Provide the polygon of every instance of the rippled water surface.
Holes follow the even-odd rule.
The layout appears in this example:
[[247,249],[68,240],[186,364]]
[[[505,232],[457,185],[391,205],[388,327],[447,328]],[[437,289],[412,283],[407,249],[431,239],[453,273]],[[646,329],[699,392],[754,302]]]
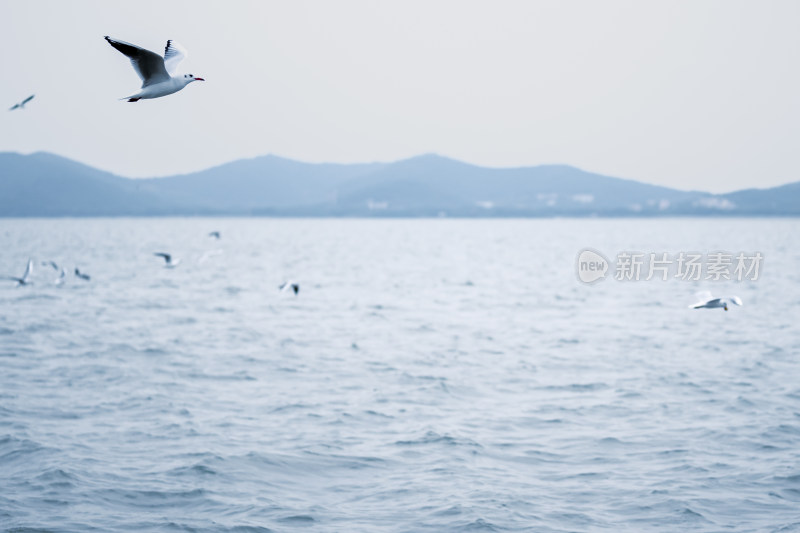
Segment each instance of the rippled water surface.
[[[0,220],[0,275],[20,275],[29,256],[37,260],[33,286],[0,281],[0,529],[25,531],[434,531],[800,531],[800,243],[797,220],[346,220],[216,219]],[[586,246],[606,252],[760,251],[765,257],[758,282],[693,284],[679,280],[580,285],[574,272],[576,253]],[[746,305],[728,311],[686,309],[699,289],[738,294]],[[70,276],[62,287],[53,286],[55,271],[37,262],[51,260],[93,275],[89,283]],[[164,269],[160,250],[183,259],[176,269]],[[289,278],[301,284],[298,297],[276,288]],[[206,235],[213,229],[223,233],[219,242]]]

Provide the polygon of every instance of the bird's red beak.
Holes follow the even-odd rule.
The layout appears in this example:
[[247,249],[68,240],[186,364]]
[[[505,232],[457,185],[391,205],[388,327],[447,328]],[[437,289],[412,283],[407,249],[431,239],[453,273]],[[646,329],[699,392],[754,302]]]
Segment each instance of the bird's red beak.
[[204,79],[199,77],[195,77],[194,80],[197,81],[205,81]]

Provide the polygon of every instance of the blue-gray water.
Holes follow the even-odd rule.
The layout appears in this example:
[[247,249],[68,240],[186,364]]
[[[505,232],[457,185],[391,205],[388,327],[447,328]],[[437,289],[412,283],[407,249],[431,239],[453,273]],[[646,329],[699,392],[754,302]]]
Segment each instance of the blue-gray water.
[[[800,531],[800,243],[797,220],[511,220],[57,219],[53,220],[0,220],[0,275],[21,275],[28,257],[76,266],[94,276],[89,284],[70,276],[63,288],[51,285],[55,272],[38,264],[32,287],[0,282],[0,528],[23,531],[408,531]],[[760,251],[765,257],[757,282],[692,284],[678,280],[580,285],[574,273],[576,253],[586,246],[605,252]],[[746,305],[730,310],[687,310],[697,290],[739,294]],[[152,253],[172,251],[183,263],[171,271]],[[301,284],[299,296],[277,291],[277,285],[290,278]],[[198,265],[204,251],[223,251]],[[223,232],[219,242],[206,236],[211,229]]]

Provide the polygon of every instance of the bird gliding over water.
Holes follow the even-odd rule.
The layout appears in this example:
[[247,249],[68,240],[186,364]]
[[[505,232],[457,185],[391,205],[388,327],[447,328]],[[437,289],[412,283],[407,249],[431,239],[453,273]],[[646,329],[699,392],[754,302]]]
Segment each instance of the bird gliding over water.
[[143,82],[141,92],[125,97],[130,102],[135,102],[141,99],[152,99],[172,94],[181,90],[190,83],[194,81],[206,81],[202,78],[196,77],[191,74],[174,75],[178,64],[187,54],[186,50],[172,40],[168,40],[163,58],[155,53],[132,44],[106,37],[109,44],[129,58],[135,70]]

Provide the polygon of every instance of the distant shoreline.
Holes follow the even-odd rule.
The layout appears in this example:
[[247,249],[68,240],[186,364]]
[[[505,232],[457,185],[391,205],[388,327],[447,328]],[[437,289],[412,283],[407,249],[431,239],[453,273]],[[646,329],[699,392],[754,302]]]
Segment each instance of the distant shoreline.
[[441,217],[474,218],[607,218],[800,216],[800,181],[767,189],[747,189],[724,194],[681,190],[592,173],[565,164],[501,169],[481,167],[430,154],[390,163],[340,164],[307,163],[271,156],[236,161],[193,174],[149,179],[124,178],[50,153],[32,154],[0,153],[0,217],[209,216],[244,216],[338,218],[434,218]]

